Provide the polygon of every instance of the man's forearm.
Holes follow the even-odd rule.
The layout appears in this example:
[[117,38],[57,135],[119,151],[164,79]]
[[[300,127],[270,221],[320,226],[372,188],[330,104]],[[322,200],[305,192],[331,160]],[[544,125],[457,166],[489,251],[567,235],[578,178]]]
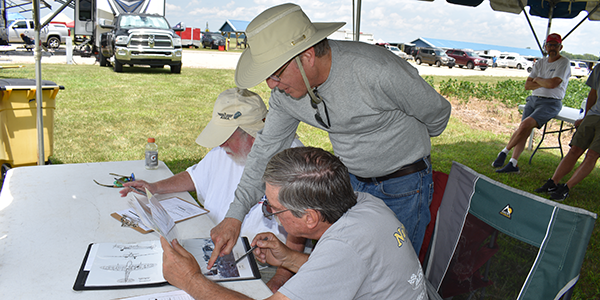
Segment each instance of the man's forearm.
[[558,87],[562,81],[562,79],[558,77],[549,78],[545,78],[537,77],[532,81],[542,87],[546,88],[551,89]]
[[155,191],[153,192],[160,194],[174,193],[178,192],[191,191],[195,191],[195,186],[191,178],[191,177],[187,171],[182,172],[177,174],[173,176],[160,181],[154,183]]
[[208,279],[201,274],[197,274],[192,278],[191,278],[189,283],[186,287],[182,287],[182,289],[192,296],[195,299],[253,299],[241,293],[226,288]]

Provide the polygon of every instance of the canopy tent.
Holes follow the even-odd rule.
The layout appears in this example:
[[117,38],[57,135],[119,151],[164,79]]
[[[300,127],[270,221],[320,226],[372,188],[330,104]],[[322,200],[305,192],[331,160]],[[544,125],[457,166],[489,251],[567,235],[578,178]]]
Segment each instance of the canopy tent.
[[[544,39],[550,32],[553,19],[558,18],[575,18],[580,12],[585,11],[588,13],[568,34],[561,34],[564,40],[578,27],[587,19],[596,21],[600,20],[600,0],[498,0],[489,0],[490,7],[495,11],[499,11],[517,14],[523,12],[526,18],[540,50],[544,54],[542,46],[529,18],[528,14],[548,19],[548,23],[546,33],[543,37]],[[354,23],[353,25],[355,33],[360,32],[361,8],[362,0],[353,0],[353,17]],[[449,3],[474,7],[478,6],[484,2],[484,0],[445,0]],[[525,10],[525,6],[529,6],[529,14]],[[355,40],[358,40],[358,35],[355,35]],[[433,0],[419,0],[422,1],[435,1]]]

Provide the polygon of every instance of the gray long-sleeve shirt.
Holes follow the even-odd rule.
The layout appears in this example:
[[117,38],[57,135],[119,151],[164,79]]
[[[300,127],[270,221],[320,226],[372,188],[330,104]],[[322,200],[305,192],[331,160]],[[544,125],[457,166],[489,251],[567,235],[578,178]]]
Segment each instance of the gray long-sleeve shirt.
[[[246,164],[245,170],[226,217],[231,217],[241,220],[254,204],[258,202],[264,193],[263,173],[270,158],[291,143],[300,121],[327,131],[335,153],[354,175],[362,177],[377,177],[389,174],[428,155],[431,148],[430,137],[440,135],[447,125],[451,111],[451,104],[421,78],[414,67],[385,48],[357,42],[330,41],[332,56],[332,66],[327,80],[317,89],[326,104],[332,126],[328,129],[323,128],[315,119],[315,112],[310,103],[310,95],[295,99],[276,89],[272,91],[264,129],[258,134]],[[321,117],[328,122],[322,102],[318,107]]]

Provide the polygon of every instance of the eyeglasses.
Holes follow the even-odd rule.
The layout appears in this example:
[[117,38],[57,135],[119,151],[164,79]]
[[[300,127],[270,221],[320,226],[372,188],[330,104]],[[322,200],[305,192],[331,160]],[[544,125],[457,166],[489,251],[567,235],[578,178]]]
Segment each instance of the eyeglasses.
[[262,205],[262,211],[265,217],[271,220],[273,215],[279,214],[284,212],[289,211],[289,209],[281,210],[282,211],[273,212],[272,208],[268,202],[268,201],[265,197],[264,199],[263,197],[264,201]]
[[546,43],[546,47],[549,48],[556,48],[560,47],[561,44],[555,43],[557,44]]
[[314,94],[321,103],[323,103],[324,107],[325,114],[327,118],[327,124],[325,124],[322,118],[318,109],[317,103],[312,99],[310,101],[311,105],[316,111],[315,115],[315,119],[319,124],[327,129],[329,129],[331,125],[330,126],[330,121],[327,108],[325,102],[318,92],[316,88],[312,90]]
[[281,80],[281,78],[280,77],[287,67],[288,67],[292,60],[289,60],[281,69],[278,73],[279,74],[274,74],[270,76],[269,75],[269,80],[270,79],[276,82],[280,82]]

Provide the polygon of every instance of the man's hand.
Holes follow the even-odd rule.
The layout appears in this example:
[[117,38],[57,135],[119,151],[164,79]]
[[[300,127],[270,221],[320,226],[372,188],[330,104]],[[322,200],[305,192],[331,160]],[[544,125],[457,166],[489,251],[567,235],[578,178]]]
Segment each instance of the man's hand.
[[212,229],[210,235],[215,247],[209,260],[207,266],[208,269],[211,269],[213,265],[216,261],[218,257],[226,255],[230,253],[236,243],[240,233],[241,227],[242,222],[234,218],[226,218]]
[[284,261],[286,261],[289,257],[290,252],[293,251],[280,241],[274,234],[270,233],[261,233],[257,234],[251,244],[251,246],[257,245],[258,247],[254,251],[255,258],[262,263],[266,263],[273,266],[282,266]]
[[133,189],[129,187],[134,187],[140,190],[145,192],[147,188],[150,192],[155,193],[155,190],[153,184],[151,184],[143,180],[137,180],[133,181],[127,182],[123,184],[124,188],[118,192],[121,194],[121,197],[125,197],[127,196],[129,192],[134,192],[138,192]]
[[190,253],[181,246],[175,238],[172,242],[172,246],[162,235],[160,239],[163,252],[163,277],[171,284],[179,288],[187,291],[194,286],[194,281],[198,276],[202,276],[200,267],[192,254]]

